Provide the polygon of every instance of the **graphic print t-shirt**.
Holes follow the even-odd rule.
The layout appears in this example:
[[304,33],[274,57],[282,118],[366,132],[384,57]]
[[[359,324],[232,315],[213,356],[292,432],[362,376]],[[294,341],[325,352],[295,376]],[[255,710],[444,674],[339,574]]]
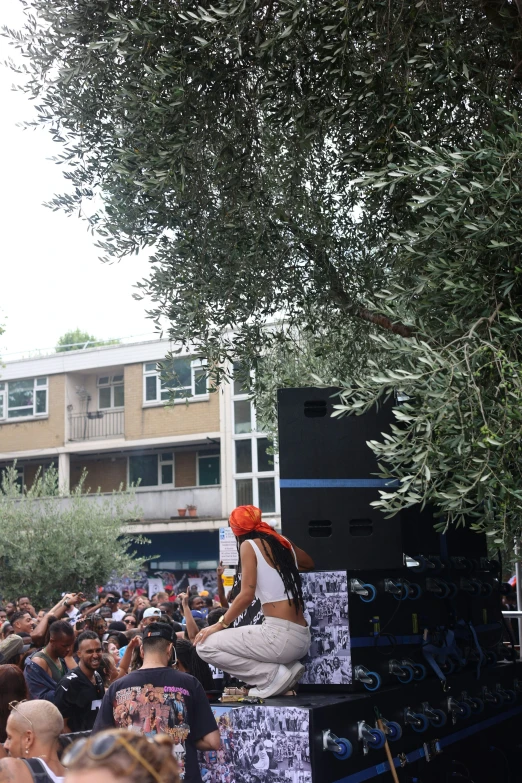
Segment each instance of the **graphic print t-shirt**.
[[164,732],[172,737],[174,742],[174,754],[178,761],[181,777],[185,783],[201,783],[201,777],[194,743],[218,728],[207,698],[200,682],[190,675],[181,673],[167,667],[136,671],[114,682],[106,693],[94,727],[93,732],[113,727],[130,730],[149,736]]

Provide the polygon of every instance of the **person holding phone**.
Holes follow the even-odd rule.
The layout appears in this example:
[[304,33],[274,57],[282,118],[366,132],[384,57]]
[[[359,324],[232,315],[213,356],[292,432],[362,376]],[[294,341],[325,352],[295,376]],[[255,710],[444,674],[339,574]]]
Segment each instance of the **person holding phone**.
[[99,603],[91,607],[88,611],[89,615],[91,613],[98,612],[102,607],[106,607],[110,608],[112,615],[112,621],[121,621],[125,617],[126,612],[119,608],[119,602],[122,596],[116,591],[102,591],[100,594],[100,598]]

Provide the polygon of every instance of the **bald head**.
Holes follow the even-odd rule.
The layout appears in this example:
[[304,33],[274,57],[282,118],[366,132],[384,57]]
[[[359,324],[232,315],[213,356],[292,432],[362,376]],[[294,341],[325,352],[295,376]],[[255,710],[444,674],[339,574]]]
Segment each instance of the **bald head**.
[[42,700],[34,700],[18,704],[10,713],[9,721],[14,722],[18,730],[24,732],[32,730],[34,734],[42,744],[51,744],[55,742],[63,731],[64,727],[63,717],[55,705],[48,701]]

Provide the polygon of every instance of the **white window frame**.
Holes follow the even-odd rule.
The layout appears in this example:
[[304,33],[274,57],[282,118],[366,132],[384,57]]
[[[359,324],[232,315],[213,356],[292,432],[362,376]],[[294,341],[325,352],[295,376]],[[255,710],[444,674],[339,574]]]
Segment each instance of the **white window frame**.
[[[161,369],[158,362],[147,362],[143,364],[143,406],[148,407],[168,404],[170,401],[168,387],[163,387],[161,379]],[[190,390],[190,396],[179,398],[173,400],[174,404],[184,404],[187,402],[194,402],[208,400],[209,396],[209,389],[208,378],[205,379],[205,386],[206,390],[204,394],[196,394],[196,372],[207,365],[207,360],[193,359],[191,362],[191,383],[190,387],[178,387],[182,389]],[[156,396],[154,400],[146,400],[146,392],[147,378],[156,377]],[[167,391],[167,396],[162,400],[162,391]],[[146,369],[151,365],[155,365],[155,369]],[[173,357],[176,358],[191,358],[189,357]]]
[[[31,419],[39,419],[48,417],[49,403],[49,385],[47,376],[35,376],[30,378],[13,379],[9,381],[0,381],[0,421],[7,423],[14,423]],[[9,417],[8,400],[9,402],[9,384],[21,381],[33,381],[33,399],[32,412],[23,416]],[[45,391],[45,411],[36,413],[36,395],[37,391]],[[30,406],[15,406],[9,410],[17,410],[28,409]]]
[[[160,488],[163,487],[175,488],[175,453],[173,450],[171,451],[160,452],[158,456],[158,485]],[[162,480],[162,470],[161,472],[162,465],[172,465],[172,482],[163,484]],[[171,459],[163,460],[162,457],[169,454],[173,455]]]
[[[131,457],[146,456],[156,456],[157,460],[157,485],[145,486],[139,485],[134,488],[137,492],[152,491],[157,491],[166,488],[175,488],[175,453],[173,449],[169,450],[166,449],[161,451],[148,454],[131,454],[127,455],[127,486],[130,486],[130,461]],[[162,465],[172,465],[172,483],[162,483]],[[168,460],[162,460],[162,456],[167,454],[172,454],[172,459]]]
[[[280,515],[279,481],[278,460],[277,455],[274,455],[274,463],[273,470],[259,472],[258,467],[258,454],[257,441],[268,437],[266,433],[257,431],[257,424],[256,411],[248,393],[234,394],[233,380],[231,386],[232,423],[233,467],[232,473],[233,485],[234,505],[237,506],[237,480],[252,480],[253,505],[259,506],[259,480],[266,479],[273,479],[274,483],[275,503],[275,511],[263,513],[270,515]],[[250,401],[251,411],[251,431],[246,433],[235,433],[235,401]],[[252,471],[244,473],[237,473],[236,468],[236,441],[249,441],[251,446],[252,462]]]
[[[124,375],[122,373],[111,376],[100,376],[97,378],[98,400],[98,410],[123,410],[125,406],[116,406],[114,403],[114,391],[115,387],[120,386],[123,388],[123,393],[125,393],[124,382]],[[110,388],[110,406],[102,408],[100,404],[100,388]],[[106,378],[107,382],[102,382]]]

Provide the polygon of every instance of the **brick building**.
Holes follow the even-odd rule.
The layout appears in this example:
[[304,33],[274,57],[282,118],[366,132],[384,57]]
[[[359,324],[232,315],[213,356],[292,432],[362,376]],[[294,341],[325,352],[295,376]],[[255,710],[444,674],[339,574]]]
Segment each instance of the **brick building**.
[[[58,468],[61,489],[65,492],[77,484],[83,472],[87,471],[86,487],[93,492],[111,493],[121,486],[137,485],[137,500],[143,516],[139,524],[131,526],[133,531],[146,533],[152,540],[150,551],[160,555],[156,567],[179,568],[189,563],[192,568],[212,568],[218,558],[217,532],[235,505],[250,503],[258,504],[267,516],[277,522],[279,514],[277,461],[266,452],[269,444],[265,434],[256,431],[255,411],[245,392],[237,382],[210,389],[202,362],[186,352],[165,364],[165,355],[175,347],[166,340],[112,345],[8,362],[0,372],[0,471],[16,460],[20,484],[30,488],[38,471],[45,471],[52,463]],[[180,518],[178,510],[190,505],[197,506],[197,518]],[[174,389],[175,401],[168,400]]]

